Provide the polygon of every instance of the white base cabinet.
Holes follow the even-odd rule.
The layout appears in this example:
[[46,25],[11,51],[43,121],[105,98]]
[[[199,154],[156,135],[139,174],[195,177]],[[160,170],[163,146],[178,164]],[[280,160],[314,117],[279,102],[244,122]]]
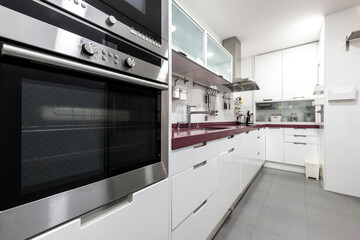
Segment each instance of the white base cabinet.
[[219,211],[218,212],[219,206],[219,191],[217,191],[207,199],[196,209],[191,213],[189,217],[185,219],[183,223],[176,228],[172,233],[172,240],[203,240],[207,239],[210,234],[220,220]]
[[283,163],[284,161],[284,133],[284,129],[282,128],[267,128],[265,129],[266,133],[266,159],[267,161],[278,162]]
[[317,160],[317,145],[315,144],[310,144],[294,142],[285,142],[284,145],[284,155],[285,163],[288,164],[296,165],[301,166],[305,166],[305,161],[309,161],[316,162]]
[[97,214],[94,218],[83,223],[81,217],[70,222],[31,239],[32,240],[62,240],[66,239],[87,240],[120,240],[118,239],[135,240],[143,239],[152,240],[168,240],[169,236],[169,180],[164,180],[139,191],[133,194],[132,201],[126,204],[119,204],[119,206],[113,206],[111,210],[105,211],[101,214]]
[[172,226],[173,230],[176,227],[198,207],[216,191],[218,190],[219,186],[219,157],[218,156],[202,162],[172,177]]

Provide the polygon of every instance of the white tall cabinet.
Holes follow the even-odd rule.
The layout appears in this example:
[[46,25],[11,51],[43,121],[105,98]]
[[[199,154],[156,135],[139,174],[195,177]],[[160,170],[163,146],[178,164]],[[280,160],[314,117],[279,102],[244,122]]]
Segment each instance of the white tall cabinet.
[[283,55],[282,51],[277,51],[279,52],[275,52],[258,56],[255,57],[255,80],[261,90],[255,91],[255,101],[278,100],[282,100],[282,63],[283,59],[282,55]]
[[283,53],[283,99],[290,99],[307,98],[312,96],[314,87],[318,80],[318,74],[317,51],[317,43],[313,43],[305,45],[284,50]]

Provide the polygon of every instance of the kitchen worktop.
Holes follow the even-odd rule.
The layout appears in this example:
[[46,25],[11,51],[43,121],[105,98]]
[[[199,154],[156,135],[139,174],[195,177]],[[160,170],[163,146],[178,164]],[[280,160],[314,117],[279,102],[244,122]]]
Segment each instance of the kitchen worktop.
[[206,123],[192,124],[192,128],[187,128],[185,124],[181,124],[179,129],[176,126],[176,124],[173,124],[172,135],[172,150],[174,150],[189,146],[200,143],[218,139],[226,137],[233,135],[251,131],[266,127],[287,128],[319,128],[319,125],[313,124],[256,124],[247,126],[245,125],[237,125],[236,122],[220,122],[216,123]]

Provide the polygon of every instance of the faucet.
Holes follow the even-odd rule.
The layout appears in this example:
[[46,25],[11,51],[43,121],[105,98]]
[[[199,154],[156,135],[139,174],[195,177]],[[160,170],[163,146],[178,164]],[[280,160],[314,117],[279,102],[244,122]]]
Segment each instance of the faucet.
[[191,128],[191,115],[194,114],[209,114],[209,111],[191,111],[191,107],[192,108],[197,106],[193,106],[187,105],[187,121],[188,125],[187,123],[188,128]]

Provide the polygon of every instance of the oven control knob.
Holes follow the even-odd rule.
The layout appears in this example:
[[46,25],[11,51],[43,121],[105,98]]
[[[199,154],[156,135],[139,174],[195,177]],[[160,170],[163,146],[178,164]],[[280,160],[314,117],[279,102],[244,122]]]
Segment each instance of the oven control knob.
[[136,65],[135,59],[134,59],[130,57],[126,58],[128,59],[125,59],[124,63],[127,68],[134,68]]
[[107,19],[107,23],[110,25],[112,25],[116,24],[117,20],[114,16],[110,15]]
[[95,46],[91,43],[93,42],[86,42],[88,43],[84,43],[82,46],[82,50],[85,54],[89,56],[93,56],[95,53]]

